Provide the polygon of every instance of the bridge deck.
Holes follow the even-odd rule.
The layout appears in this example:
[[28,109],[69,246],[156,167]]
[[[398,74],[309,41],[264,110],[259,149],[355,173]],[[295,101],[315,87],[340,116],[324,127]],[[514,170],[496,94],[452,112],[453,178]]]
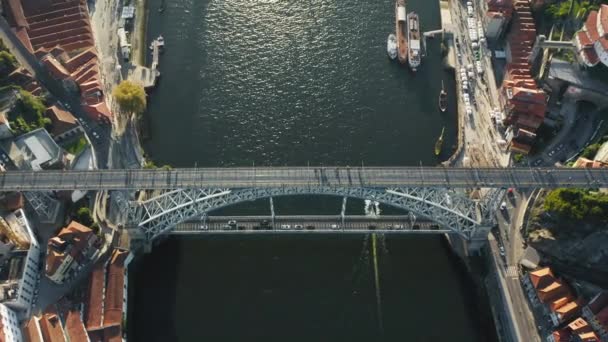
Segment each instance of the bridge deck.
[[[341,217],[337,216],[276,216],[273,225],[271,216],[234,216],[230,217],[216,216],[209,217],[204,222],[196,221],[180,223],[169,233],[173,235],[190,235],[224,233],[350,233],[360,234],[372,232],[395,233],[431,233],[435,234],[446,233],[453,233],[453,231],[440,228],[436,223],[429,221],[411,221],[409,216],[403,215],[397,215],[373,217],[359,216],[345,216],[343,224]],[[233,225],[228,224],[230,220],[236,221]]]
[[521,188],[538,187],[550,188],[563,187],[608,187],[608,169],[544,168],[477,168],[407,167],[268,167],[264,168],[210,168],[161,170],[157,169],[66,171],[55,170],[39,171],[10,171],[0,174],[0,191],[67,190],[95,190],[200,188],[297,187],[376,187],[380,188],[401,187],[441,187],[462,188],[485,187],[517,187]]

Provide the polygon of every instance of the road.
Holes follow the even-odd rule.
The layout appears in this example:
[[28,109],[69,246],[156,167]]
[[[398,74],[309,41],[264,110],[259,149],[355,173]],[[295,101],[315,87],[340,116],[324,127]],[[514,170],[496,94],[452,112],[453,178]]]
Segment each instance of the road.
[[[497,147],[497,141],[502,139],[490,117],[490,113],[493,108],[499,107],[498,96],[492,68],[489,50],[484,48],[478,49],[484,72],[481,76],[474,70],[474,77],[465,77],[468,84],[467,91],[462,88],[463,79],[461,75],[462,68],[467,69],[468,66],[475,66],[476,59],[470,38],[469,38],[467,21],[468,17],[467,10],[462,1],[453,1],[450,5],[455,32],[455,38],[459,43],[455,44],[456,52],[456,71],[457,86],[456,93],[458,97],[460,115],[462,119],[460,125],[464,132],[464,142],[465,146],[460,163],[465,166],[506,166],[509,162],[509,154]],[[472,115],[464,113],[465,104],[463,97],[466,93],[471,101]],[[477,19],[485,17],[485,12],[476,11]]]
[[[501,241],[503,248],[502,253],[506,253],[502,259],[502,272],[498,275],[504,278],[504,284],[506,284],[514,312],[516,313],[515,319],[519,327],[519,331],[522,336],[523,341],[541,341],[537,330],[533,313],[529,309],[528,299],[521,285],[518,263],[523,254],[523,240],[521,234],[521,229],[530,197],[525,193],[514,192],[512,196],[508,196],[505,200],[507,206],[506,210],[497,213]],[[499,258],[498,253],[494,258]]]
[[[209,216],[203,221],[185,222],[178,224],[170,233],[174,235],[187,235],[213,233],[242,233],[253,232],[258,233],[262,232],[275,233],[279,232],[290,233],[355,233],[360,234],[375,231],[385,233],[450,233],[450,230],[442,229],[434,222],[421,220],[412,221],[409,215],[384,215],[375,217],[346,215],[343,222],[340,215],[327,216],[275,216],[273,221],[272,216],[232,216],[228,217],[218,216]],[[228,223],[234,221],[232,225]]]
[[533,188],[584,187],[589,188],[608,187],[608,169],[566,168],[454,168],[432,167],[271,167],[256,168],[247,167],[235,168],[190,168],[166,170],[162,169],[129,169],[70,171],[55,170],[33,171],[8,171],[0,174],[0,191],[74,190],[122,190],[194,188],[303,187],[377,187],[381,188],[402,187],[485,188],[513,187],[518,188]]

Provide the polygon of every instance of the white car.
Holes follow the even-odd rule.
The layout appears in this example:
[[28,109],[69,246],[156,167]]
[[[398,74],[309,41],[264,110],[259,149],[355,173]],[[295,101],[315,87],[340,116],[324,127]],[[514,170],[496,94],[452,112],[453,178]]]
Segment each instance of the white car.
[[291,228],[291,226],[286,224],[282,225],[279,227],[284,230],[290,230]]
[[330,227],[335,230],[340,228],[340,226],[336,224],[332,224]]

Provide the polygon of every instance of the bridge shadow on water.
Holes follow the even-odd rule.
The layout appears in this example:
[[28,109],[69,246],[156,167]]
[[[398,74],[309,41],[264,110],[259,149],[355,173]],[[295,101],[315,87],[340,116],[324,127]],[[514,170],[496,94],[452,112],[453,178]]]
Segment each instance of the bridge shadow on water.
[[[311,236],[272,237],[212,236],[205,238],[171,238],[157,246],[153,252],[136,263],[130,276],[129,341],[241,341],[245,340],[320,341],[445,341],[489,341],[481,325],[474,292],[466,271],[454,263],[454,259],[439,236],[378,236],[376,249],[380,292],[376,293],[372,244],[370,236],[334,236],[319,237]],[[382,316],[382,330],[378,315]]]

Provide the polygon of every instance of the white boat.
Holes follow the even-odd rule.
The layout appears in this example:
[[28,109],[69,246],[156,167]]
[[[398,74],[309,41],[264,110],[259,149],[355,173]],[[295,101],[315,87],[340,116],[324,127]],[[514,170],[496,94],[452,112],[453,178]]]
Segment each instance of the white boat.
[[158,47],[161,52],[164,48],[164,43],[165,45],[164,38],[160,35],[150,44],[150,50],[154,50],[154,45],[158,46]]
[[393,60],[397,58],[397,39],[395,35],[396,34],[391,34],[388,36],[387,45],[387,52],[391,60],[392,59]]

